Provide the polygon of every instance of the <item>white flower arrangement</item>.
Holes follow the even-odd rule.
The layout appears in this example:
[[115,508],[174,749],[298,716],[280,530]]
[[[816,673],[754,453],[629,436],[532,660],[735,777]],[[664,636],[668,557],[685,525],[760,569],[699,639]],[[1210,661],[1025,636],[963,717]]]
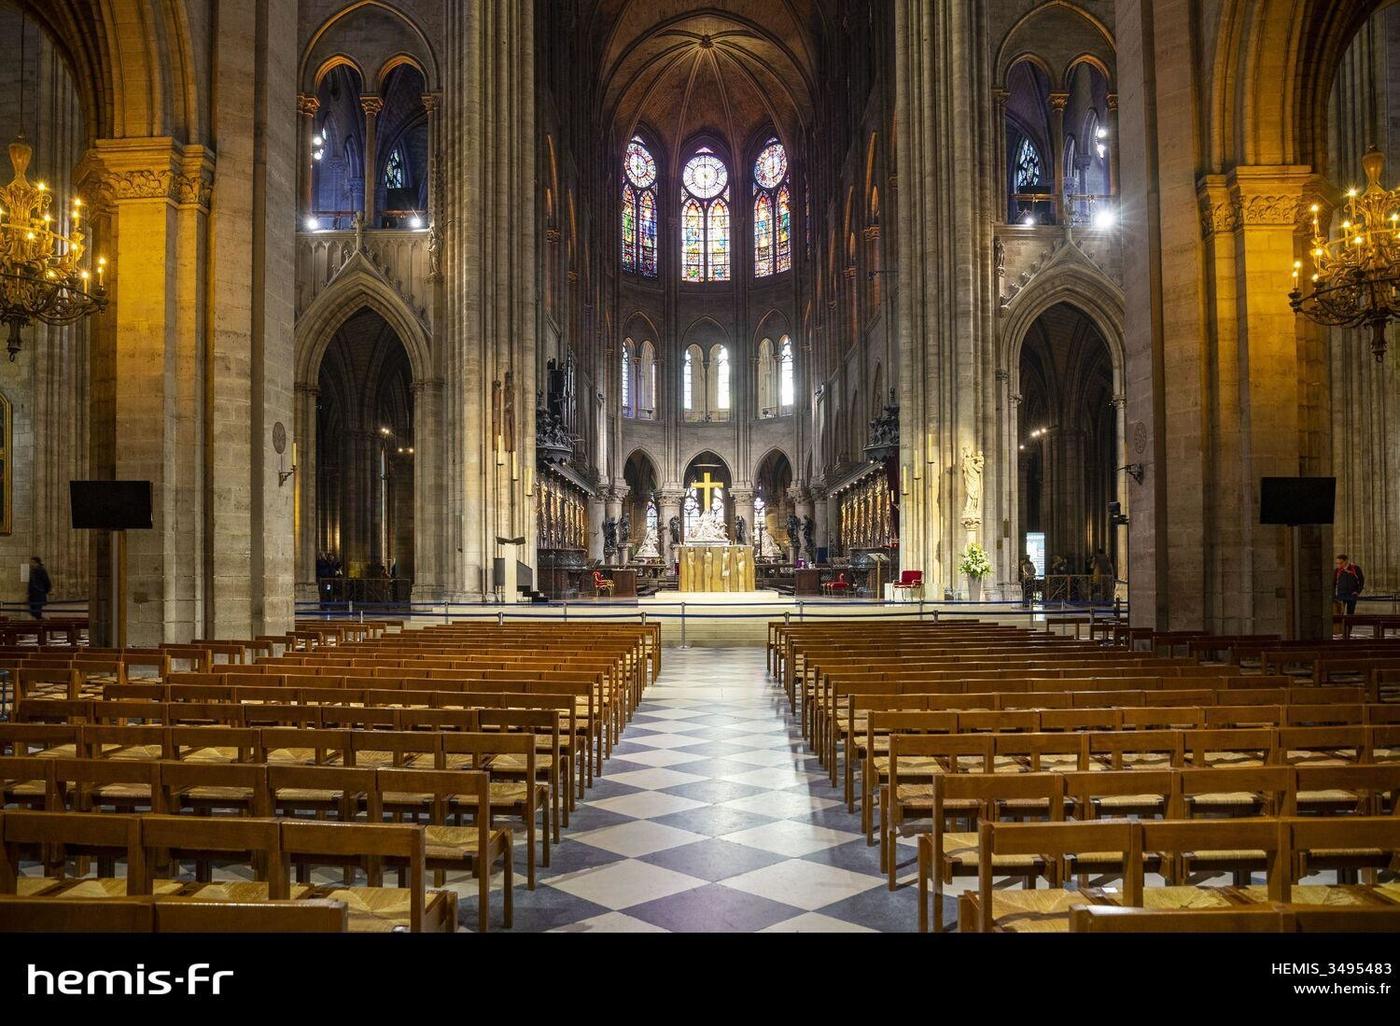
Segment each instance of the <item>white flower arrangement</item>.
[[979,580],[991,573],[993,569],[985,549],[978,543],[974,542],[969,544],[962,554],[959,565],[959,571],[970,579]]

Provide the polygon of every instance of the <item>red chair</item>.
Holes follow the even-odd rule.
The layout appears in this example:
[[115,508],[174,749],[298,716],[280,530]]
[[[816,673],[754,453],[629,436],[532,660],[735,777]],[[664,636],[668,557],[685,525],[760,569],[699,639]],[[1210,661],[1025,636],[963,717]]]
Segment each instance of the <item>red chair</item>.
[[610,579],[604,577],[601,572],[595,569],[593,572],[593,582],[596,593],[600,594],[605,593],[611,598],[615,587],[615,582]]
[[911,597],[916,595],[922,600],[924,592],[923,572],[919,570],[903,570],[899,581],[893,583],[893,588],[907,590]]
[[837,579],[823,583],[824,590],[832,594],[843,593],[848,593],[851,589],[851,584],[847,581],[843,572],[838,574]]

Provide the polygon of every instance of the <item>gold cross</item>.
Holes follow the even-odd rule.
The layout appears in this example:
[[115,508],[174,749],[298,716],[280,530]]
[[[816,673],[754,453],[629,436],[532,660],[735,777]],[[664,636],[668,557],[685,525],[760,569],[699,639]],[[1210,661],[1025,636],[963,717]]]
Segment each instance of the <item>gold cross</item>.
[[702,480],[694,481],[688,486],[692,489],[703,493],[703,500],[700,511],[704,512],[712,509],[712,494],[716,491],[722,491],[724,483],[712,480],[710,473],[707,469]]

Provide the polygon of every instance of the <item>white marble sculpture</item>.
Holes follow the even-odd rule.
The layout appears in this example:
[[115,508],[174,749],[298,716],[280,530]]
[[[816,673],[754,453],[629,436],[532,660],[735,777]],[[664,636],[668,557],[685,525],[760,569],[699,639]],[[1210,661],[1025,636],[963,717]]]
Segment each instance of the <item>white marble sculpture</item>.
[[702,513],[694,527],[688,532],[685,541],[689,544],[708,544],[727,543],[729,539],[724,522],[713,510]]
[[649,526],[642,542],[636,551],[634,557],[639,560],[659,560],[661,556],[655,531]]

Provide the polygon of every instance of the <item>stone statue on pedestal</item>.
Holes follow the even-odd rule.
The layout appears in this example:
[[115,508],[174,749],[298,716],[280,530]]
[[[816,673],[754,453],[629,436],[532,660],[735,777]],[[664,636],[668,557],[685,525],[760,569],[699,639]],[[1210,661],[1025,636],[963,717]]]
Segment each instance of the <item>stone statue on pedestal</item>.
[[604,520],[602,530],[605,552],[616,552],[617,546],[618,522],[616,518],[609,517]]
[[741,516],[736,517],[735,534],[735,542],[740,545],[747,545],[747,526],[745,518]]
[[669,523],[670,544],[674,546],[681,544],[681,521],[679,516],[671,516]]

